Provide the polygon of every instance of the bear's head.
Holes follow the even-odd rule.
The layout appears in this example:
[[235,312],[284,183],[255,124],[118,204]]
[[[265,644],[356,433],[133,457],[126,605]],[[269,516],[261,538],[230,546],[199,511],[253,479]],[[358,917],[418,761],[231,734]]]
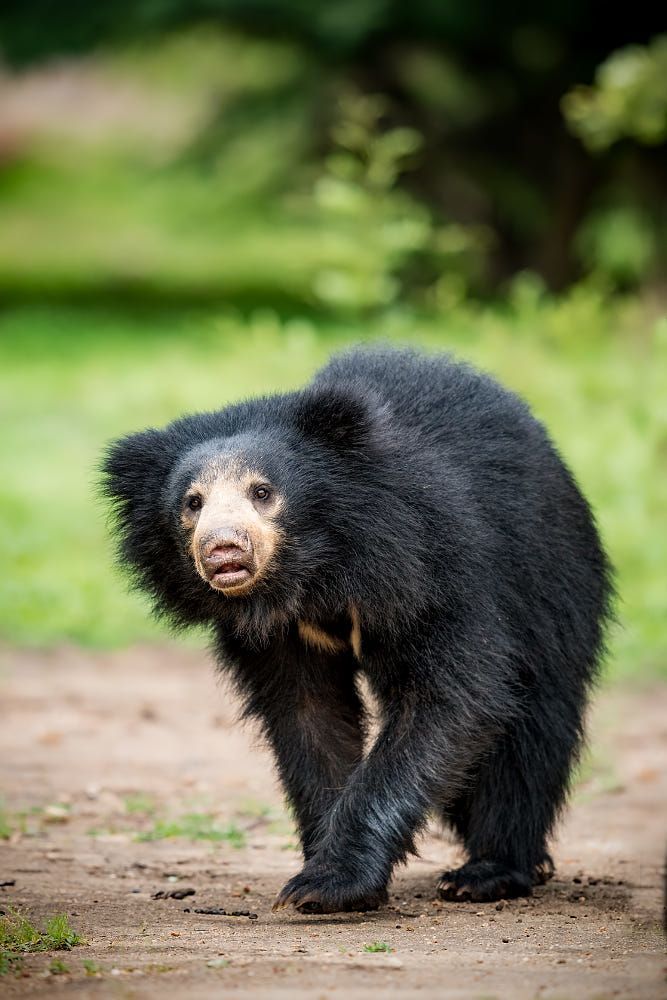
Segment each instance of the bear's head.
[[[354,587],[355,567],[364,564],[359,576],[366,586],[374,577],[374,564],[401,540],[383,524],[388,513],[396,524],[396,498],[389,504],[383,496],[383,469],[392,431],[385,407],[372,394],[314,386],[300,392],[247,401],[221,411],[186,417],[160,430],[149,430],[112,443],[103,462],[103,492],[112,502],[121,561],[131,570],[137,584],[152,596],[158,612],[166,613],[177,626],[208,622],[230,615],[253,617],[253,623],[291,619],[301,612],[304,599],[343,602]],[[399,513],[398,522],[409,528],[412,519]],[[397,554],[388,555],[398,565]]]
[[282,478],[263,452],[260,441],[251,434],[209,440],[188,451],[175,466],[167,480],[165,500],[177,523],[180,544],[187,554],[200,578],[212,588],[231,597],[249,593],[264,576],[277,569],[279,550],[285,536],[280,517],[286,503],[285,487]]

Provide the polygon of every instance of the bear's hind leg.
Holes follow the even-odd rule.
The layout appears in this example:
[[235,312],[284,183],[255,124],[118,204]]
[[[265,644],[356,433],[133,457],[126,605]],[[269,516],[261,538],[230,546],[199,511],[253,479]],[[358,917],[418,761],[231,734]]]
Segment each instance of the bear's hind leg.
[[456,805],[454,824],[464,842],[470,860],[460,868],[443,873],[438,884],[438,895],[446,900],[482,902],[530,895],[533,885],[545,883],[554,873],[554,865],[545,845],[554,820],[566,794],[570,770],[580,742],[580,731],[576,709],[570,715],[570,726],[564,721],[565,711],[557,719],[538,706],[533,714],[516,723],[492,755],[481,764],[472,787]]

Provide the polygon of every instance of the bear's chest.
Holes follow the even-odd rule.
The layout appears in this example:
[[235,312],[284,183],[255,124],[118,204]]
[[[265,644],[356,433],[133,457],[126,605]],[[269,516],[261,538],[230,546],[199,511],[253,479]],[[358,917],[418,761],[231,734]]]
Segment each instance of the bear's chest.
[[362,652],[361,631],[359,613],[354,606],[350,605],[348,612],[327,620],[315,622],[304,620],[299,621],[298,626],[299,635],[303,643],[307,646],[332,655],[340,653],[350,648],[358,663],[362,658]]

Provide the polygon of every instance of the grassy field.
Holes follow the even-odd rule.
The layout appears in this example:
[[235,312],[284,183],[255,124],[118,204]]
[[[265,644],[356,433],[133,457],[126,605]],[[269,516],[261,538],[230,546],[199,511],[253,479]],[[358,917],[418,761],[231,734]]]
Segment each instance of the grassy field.
[[103,510],[95,496],[96,465],[105,442],[118,434],[165,422],[187,411],[216,408],[242,396],[301,384],[332,351],[354,341],[382,339],[450,350],[480,365],[526,396],[548,427],[590,498],[619,573],[619,626],[613,634],[611,676],[667,676],[667,630],[664,607],[664,568],[667,563],[667,475],[667,322],[632,304],[607,304],[594,291],[577,288],[560,300],[548,300],[520,281],[504,308],[460,306],[444,317],[423,319],[397,311],[381,320],[339,322],[281,317],[269,310],[243,315],[212,310],[128,311],[94,308],[13,308],[0,315],[0,517],[5,528],[0,536],[0,638],[14,644],[43,645],[64,642],[111,646],[164,637],[163,628],[151,621],[142,598],[129,592],[113,566]]

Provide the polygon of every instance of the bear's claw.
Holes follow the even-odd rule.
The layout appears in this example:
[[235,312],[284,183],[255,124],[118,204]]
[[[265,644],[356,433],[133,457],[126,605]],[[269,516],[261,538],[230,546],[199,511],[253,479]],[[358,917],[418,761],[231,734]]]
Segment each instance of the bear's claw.
[[365,890],[354,882],[346,883],[337,880],[335,875],[302,872],[288,881],[278,895],[272,909],[276,911],[290,905],[295,906],[299,912],[307,914],[341,912],[364,912],[377,909],[388,901],[387,889]]
[[437,886],[438,895],[443,899],[453,902],[485,902],[530,895],[532,891],[532,880],[521,872],[513,870],[500,862],[488,861],[471,861],[457,869],[444,872]]

